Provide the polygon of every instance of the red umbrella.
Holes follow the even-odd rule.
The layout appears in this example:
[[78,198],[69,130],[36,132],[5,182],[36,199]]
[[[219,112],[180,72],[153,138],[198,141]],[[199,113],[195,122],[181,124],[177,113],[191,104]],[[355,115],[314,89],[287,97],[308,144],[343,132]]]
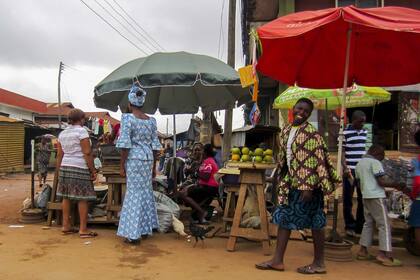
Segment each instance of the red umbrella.
[[[420,11],[406,8],[392,7],[365,9],[359,9],[353,6],[348,7],[296,13],[281,17],[257,29],[262,46],[262,54],[258,62],[257,68],[261,73],[290,85],[296,84],[302,87],[315,88],[338,88],[343,85],[343,93],[347,92],[347,87],[354,83],[369,86],[396,86],[420,83]],[[341,175],[341,161],[343,137],[345,104],[346,99],[343,94],[341,113],[337,171]],[[338,193],[336,192],[334,204],[335,214],[333,229],[333,240],[337,241],[337,215]]]
[[339,88],[343,86],[347,43],[350,43],[347,87],[354,83],[367,86],[392,86],[414,84],[420,82],[420,11],[401,7],[392,7],[365,9],[359,9],[353,6],[314,11],[301,12],[281,17],[259,28],[258,33],[263,49],[262,55],[259,59],[257,69],[265,75],[290,85],[297,83],[300,87],[317,88]]

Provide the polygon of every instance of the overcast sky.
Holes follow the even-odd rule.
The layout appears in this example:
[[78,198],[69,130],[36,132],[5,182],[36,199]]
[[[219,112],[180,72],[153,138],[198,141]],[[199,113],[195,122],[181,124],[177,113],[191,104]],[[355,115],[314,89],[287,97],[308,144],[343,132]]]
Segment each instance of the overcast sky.
[[[125,62],[145,55],[122,37],[98,17],[79,0],[58,1],[54,0],[39,0],[35,1],[25,0],[0,0],[0,33],[2,39],[0,45],[0,87],[20,94],[47,102],[57,102],[57,79],[59,62],[63,61],[67,66],[62,77],[62,100],[72,102],[75,106],[87,111],[99,111],[93,104],[93,88],[108,74]],[[107,4],[111,5],[123,15],[116,3],[123,7],[137,22],[145,30],[167,51],[186,51],[218,57],[222,53],[222,60],[226,61],[228,0],[224,2],[223,25],[224,42],[219,50],[219,41],[221,13],[224,0],[156,0],[152,1],[140,0],[83,0],[90,6],[139,47],[149,54],[154,48],[136,32],[130,29],[140,40],[128,32],[105,11],[98,3],[104,7],[129,28],[131,27]],[[236,66],[242,66],[240,35],[239,1],[238,0],[236,43],[237,53]],[[180,132],[188,127],[190,116],[177,116],[177,128]],[[235,109],[234,118],[234,129],[243,125],[241,109]],[[159,130],[165,133],[167,116],[157,116]],[[223,114],[217,114],[219,123],[223,125]],[[132,23],[140,33],[144,34],[142,30]],[[172,120],[168,128],[172,131]],[[119,113],[113,115],[119,118]]]

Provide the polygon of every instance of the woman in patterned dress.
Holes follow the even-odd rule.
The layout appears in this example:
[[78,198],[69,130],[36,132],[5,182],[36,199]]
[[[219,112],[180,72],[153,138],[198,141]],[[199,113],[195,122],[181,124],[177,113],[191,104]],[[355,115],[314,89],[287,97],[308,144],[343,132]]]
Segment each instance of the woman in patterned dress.
[[125,242],[133,244],[138,244],[141,238],[152,234],[153,229],[158,229],[158,221],[152,186],[152,180],[155,176],[156,166],[155,166],[157,154],[161,147],[157,133],[157,125],[155,119],[144,114],[141,109],[144,103],[146,92],[133,84],[128,96],[129,102],[129,109],[133,113],[123,114],[121,122],[121,133],[116,145],[117,148],[121,149],[121,156],[120,175],[126,177],[127,189],[125,196],[121,213],[117,235],[125,238]]
[[39,187],[43,187],[41,186],[46,183],[47,176],[48,172],[48,167],[50,159],[51,154],[51,150],[49,142],[49,140],[46,136],[41,138],[41,142],[39,145],[37,153],[37,163],[38,171]]
[[324,196],[330,194],[340,182],[335,170],[329,158],[328,151],[322,137],[312,125],[307,121],[313,111],[313,104],[311,100],[304,98],[298,100],[293,109],[294,120],[292,124],[284,127],[280,135],[280,142],[279,164],[282,168],[282,176],[279,185],[279,204],[273,214],[273,223],[278,224],[277,246],[274,257],[270,260],[256,265],[257,269],[284,271],[284,256],[291,230],[311,229],[314,243],[314,258],[311,264],[298,268],[298,272],[304,274],[317,274],[326,273],[324,261],[324,246],[326,219],[324,211]]

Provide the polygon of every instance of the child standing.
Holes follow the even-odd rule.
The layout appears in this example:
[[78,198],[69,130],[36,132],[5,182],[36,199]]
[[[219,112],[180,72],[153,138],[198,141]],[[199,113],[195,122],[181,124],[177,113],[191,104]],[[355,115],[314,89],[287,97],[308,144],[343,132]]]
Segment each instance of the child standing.
[[400,189],[404,188],[404,184],[394,182],[388,179],[385,173],[381,161],[385,158],[384,148],[379,145],[372,145],[368,151],[368,154],[356,165],[356,178],[360,183],[363,199],[365,221],[359,243],[361,247],[357,258],[361,260],[366,260],[372,258],[368,252],[368,248],[371,246],[373,237],[373,226],[375,221],[379,234],[379,251],[375,259],[383,265],[388,266],[402,266],[402,262],[392,257],[391,228],[388,220],[387,211],[385,200],[386,196],[384,187],[391,187]]

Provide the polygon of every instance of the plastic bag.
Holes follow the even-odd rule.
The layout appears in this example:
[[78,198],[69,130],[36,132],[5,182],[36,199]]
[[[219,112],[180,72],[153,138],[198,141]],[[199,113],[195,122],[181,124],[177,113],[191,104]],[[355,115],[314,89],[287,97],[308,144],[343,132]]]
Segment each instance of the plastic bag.
[[164,233],[168,231],[172,226],[173,218],[172,214],[173,215],[177,218],[179,218],[180,213],[180,209],[179,207],[174,201],[164,194],[159,192],[154,191],[154,197],[156,204],[157,212],[159,223],[159,232]]
[[48,201],[49,201],[52,189],[50,185],[46,184],[36,198],[35,202],[35,206],[38,208],[39,208],[43,209],[47,207]]

